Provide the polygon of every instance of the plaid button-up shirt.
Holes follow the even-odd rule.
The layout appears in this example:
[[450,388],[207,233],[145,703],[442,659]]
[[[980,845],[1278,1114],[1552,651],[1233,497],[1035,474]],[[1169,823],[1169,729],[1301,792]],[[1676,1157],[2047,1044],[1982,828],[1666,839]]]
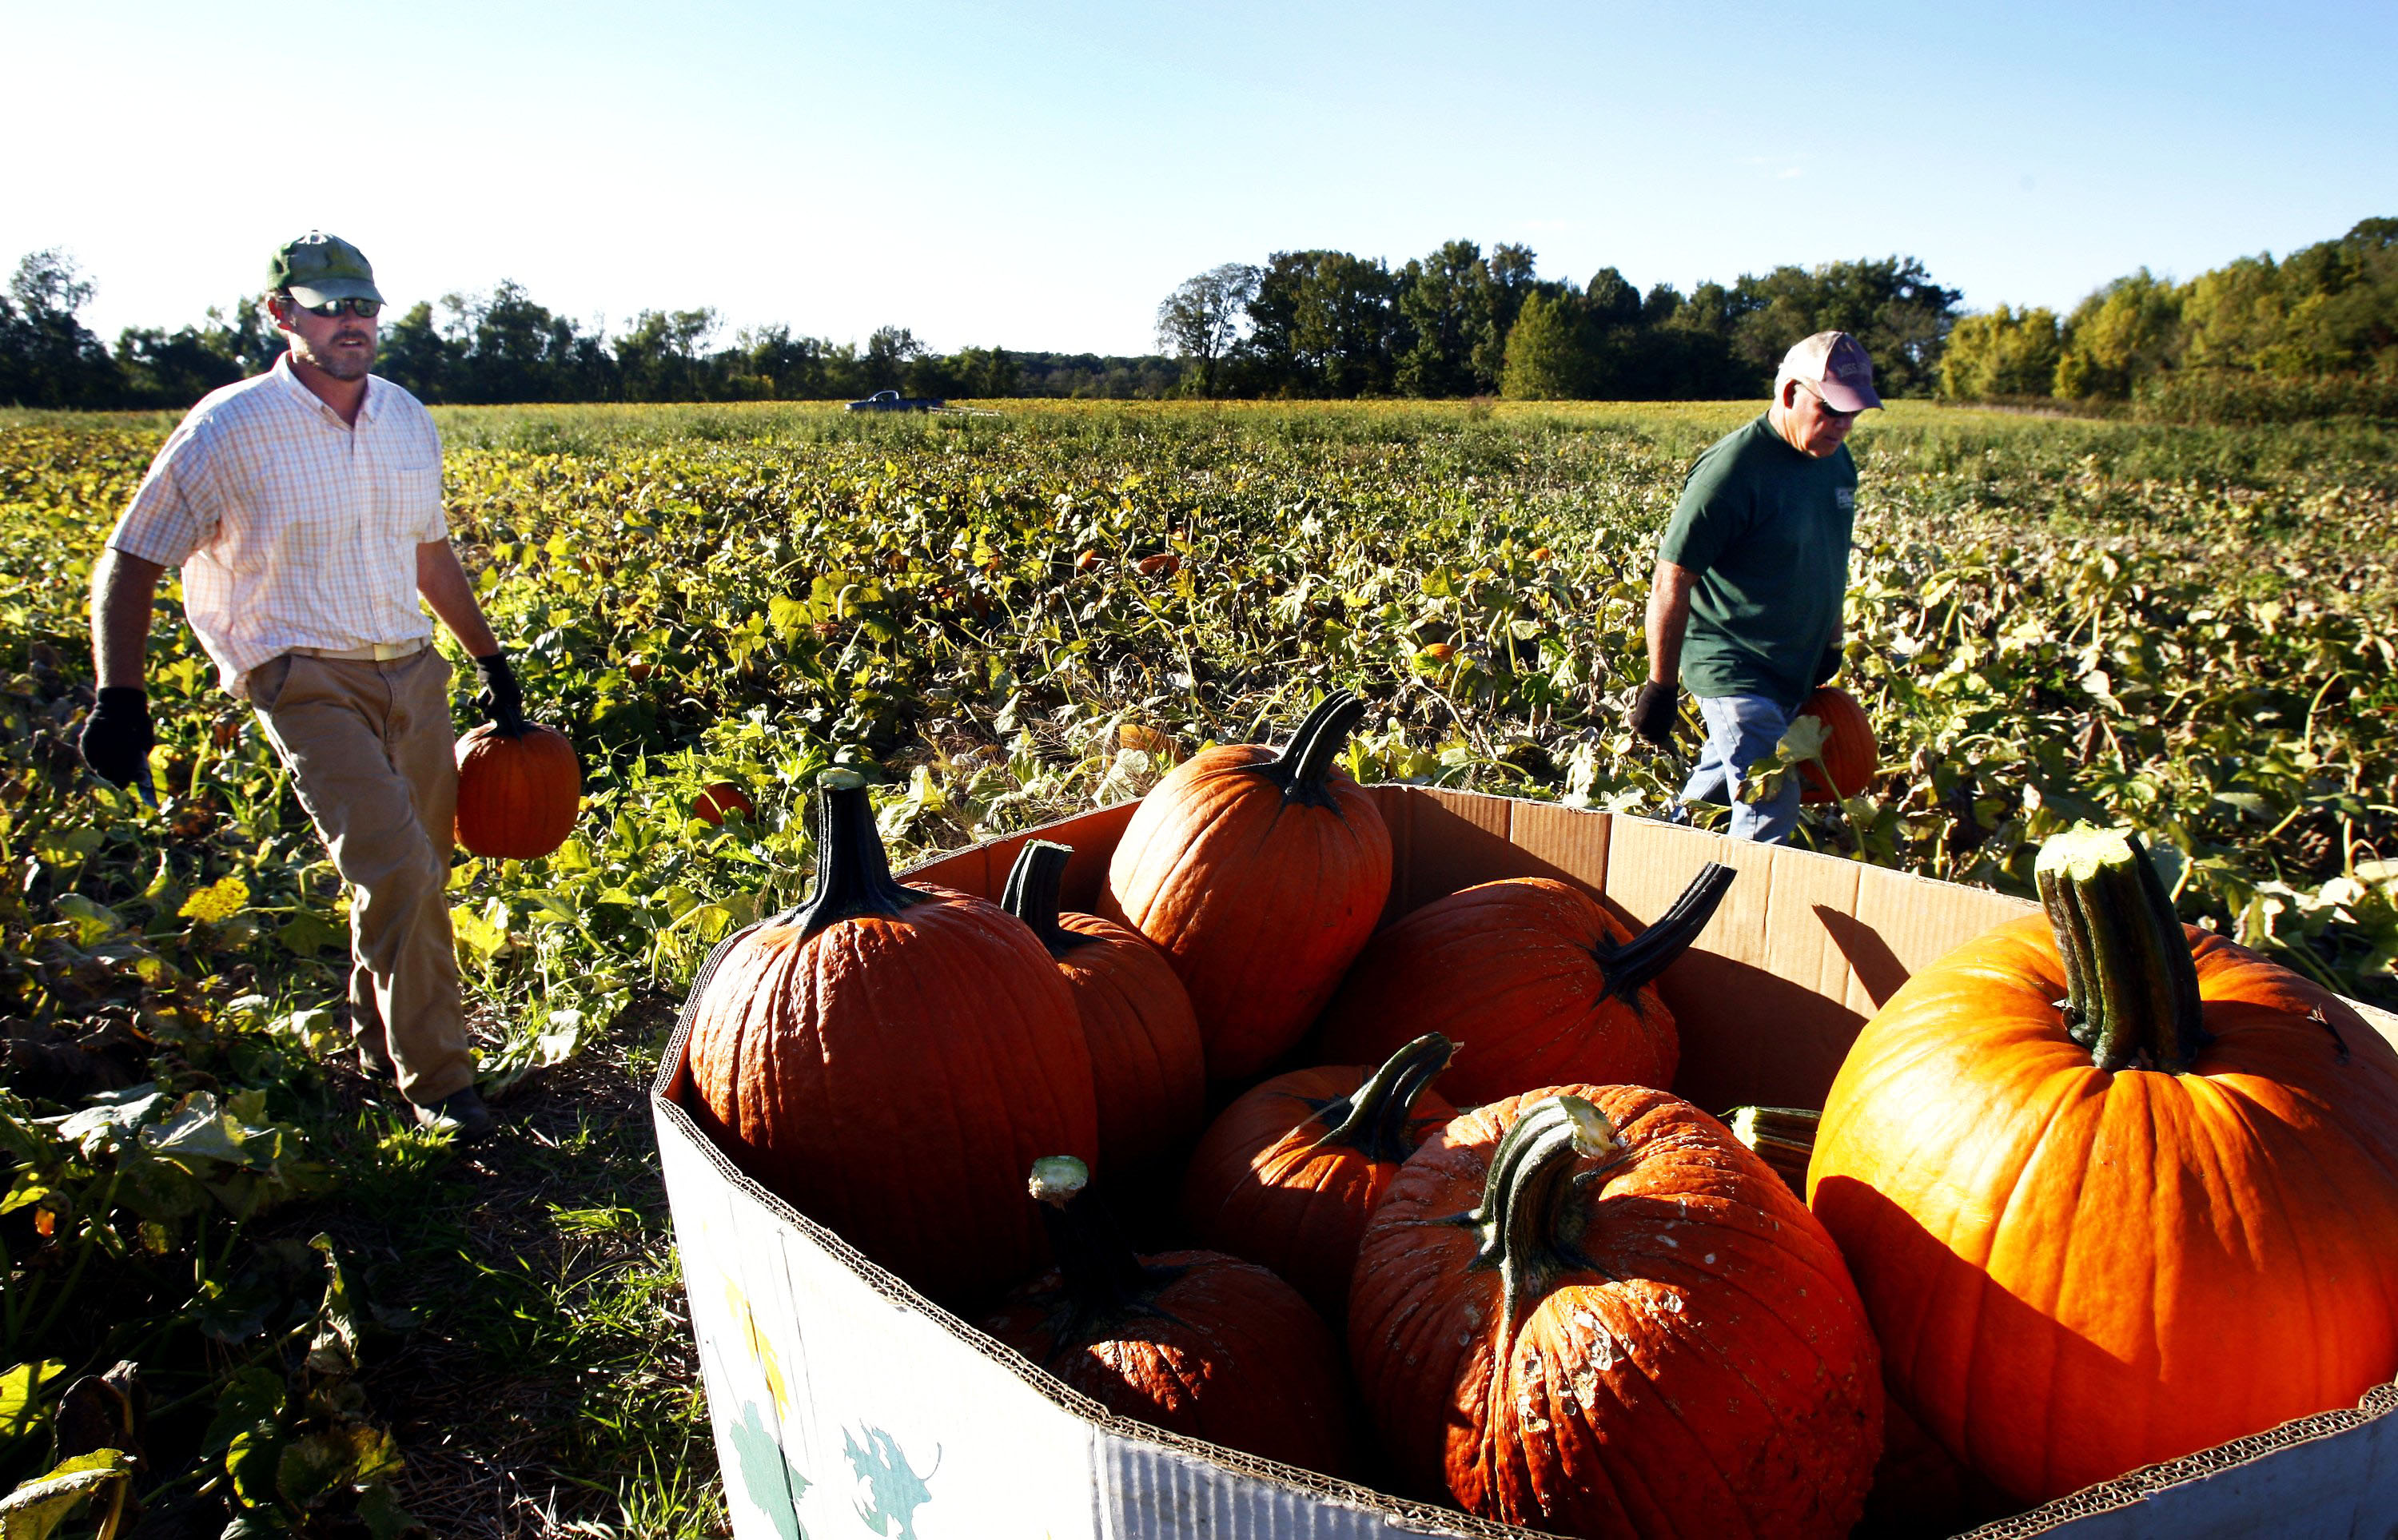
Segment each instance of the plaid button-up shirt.
[[239,697],[247,672],[297,646],[341,649],[430,637],[430,623],[417,598],[416,546],[445,538],[440,441],[428,411],[406,390],[372,376],[354,428],[293,376],[287,354],[266,373],[215,391],[194,407],[161,449],[107,544],[146,561],[182,568],[185,614],[230,692]]

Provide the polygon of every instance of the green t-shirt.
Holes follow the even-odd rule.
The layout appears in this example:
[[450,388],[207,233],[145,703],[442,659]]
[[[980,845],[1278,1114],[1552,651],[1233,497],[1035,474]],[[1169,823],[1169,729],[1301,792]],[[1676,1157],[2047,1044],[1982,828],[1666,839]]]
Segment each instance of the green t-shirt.
[[1697,696],[1759,695],[1795,708],[1808,694],[1815,665],[1840,629],[1852,535],[1856,469],[1846,445],[1818,461],[1788,446],[1762,415],[1712,445],[1694,464],[1660,545],[1660,557],[1697,573],[1680,665],[1681,681]]

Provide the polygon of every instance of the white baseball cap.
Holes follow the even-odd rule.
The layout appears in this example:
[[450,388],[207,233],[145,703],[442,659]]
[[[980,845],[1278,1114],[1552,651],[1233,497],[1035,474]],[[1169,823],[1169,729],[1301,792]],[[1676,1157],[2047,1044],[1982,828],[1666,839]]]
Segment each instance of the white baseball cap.
[[1832,330],[1816,333],[1795,344],[1785,356],[1777,375],[1776,396],[1780,396],[1780,381],[1796,379],[1811,386],[1832,409],[1848,414],[1883,406],[1874,388],[1872,365],[1865,348],[1849,333]]

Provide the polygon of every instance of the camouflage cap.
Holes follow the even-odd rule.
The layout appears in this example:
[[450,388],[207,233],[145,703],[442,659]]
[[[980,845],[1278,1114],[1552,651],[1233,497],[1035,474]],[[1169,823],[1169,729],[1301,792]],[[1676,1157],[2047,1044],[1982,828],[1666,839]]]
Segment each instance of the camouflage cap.
[[279,246],[270,262],[269,284],[271,291],[289,290],[302,304],[316,305],[341,299],[360,298],[382,301],[369,261],[356,247],[339,237],[313,231]]

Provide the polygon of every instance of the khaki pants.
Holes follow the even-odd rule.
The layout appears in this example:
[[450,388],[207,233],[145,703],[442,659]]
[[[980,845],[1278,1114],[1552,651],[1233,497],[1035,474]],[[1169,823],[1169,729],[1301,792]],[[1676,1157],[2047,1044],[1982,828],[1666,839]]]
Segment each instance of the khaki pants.
[[351,894],[353,1030],[363,1051],[386,1050],[404,1096],[424,1105],[473,1085],[474,1063],[465,1034],[446,889],[453,835],[456,785],[447,662],[429,648],[404,659],[379,663],[287,654],[260,665],[246,676],[246,689]]

